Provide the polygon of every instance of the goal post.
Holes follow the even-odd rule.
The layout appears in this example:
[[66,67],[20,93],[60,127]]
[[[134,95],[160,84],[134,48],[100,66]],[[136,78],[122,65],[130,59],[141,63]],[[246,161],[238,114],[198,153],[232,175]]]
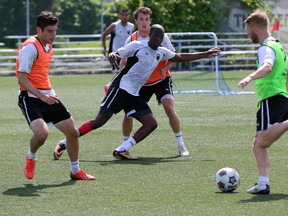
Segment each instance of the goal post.
[[[222,95],[245,94],[251,94],[255,92],[250,92],[235,90],[231,90],[226,81],[223,73],[221,69],[220,61],[219,56],[214,57],[202,59],[190,62],[177,63],[171,70],[174,87],[174,93],[189,94],[218,94]],[[220,47],[218,43],[218,38],[214,32],[187,32],[183,33],[166,33],[170,38],[171,42],[175,48],[177,53],[189,53],[206,51],[211,48],[216,47]]]

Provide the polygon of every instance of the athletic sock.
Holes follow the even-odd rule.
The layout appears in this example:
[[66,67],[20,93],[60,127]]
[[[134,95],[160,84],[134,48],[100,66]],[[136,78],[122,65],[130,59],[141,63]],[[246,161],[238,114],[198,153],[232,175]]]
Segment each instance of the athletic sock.
[[131,137],[129,136],[124,136],[124,134],[122,139],[123,143],[129,139]]
[[79,136],[82,136],[88,133],[93,130],[92,125],[91,127],[90,121],[87,121],[83,123],[78,129],[79,133]]
[[184,144],[182,133],[181,130],[180,132],[174,133],[177,143],[178,146],[183,146]]
[[262,188],[265,189],[267,184],[268,186],[269,184],[269,177],[265,176],[260,176],[257,184]]
[[74,174],[80,172],[79,161],[78,159],[77,161],[73,162],[70,161],[70,170],[72,174]]
[[66,148],[67,142],[66,138],[62,140],[58,143],[65,145]]
[[37,160],[37,152],[33,153],[29,150],[27,154],[28,158],[33,160]]
[[130,137],[128,140],[123,143],[117,148],[116,147],[116,151],[129,151],[129,149],[131,149],[135,144],[136,146],[136,142],[133,137]]

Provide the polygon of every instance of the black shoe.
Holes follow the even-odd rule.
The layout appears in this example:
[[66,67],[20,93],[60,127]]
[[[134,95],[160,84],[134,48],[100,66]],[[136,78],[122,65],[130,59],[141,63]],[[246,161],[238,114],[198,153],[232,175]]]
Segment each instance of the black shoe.
[[118,151],[114,150],[113,152],[113,156],[117,159],[122,160],[137,160],[137,158],[135,158],[130,155],[128,151]]

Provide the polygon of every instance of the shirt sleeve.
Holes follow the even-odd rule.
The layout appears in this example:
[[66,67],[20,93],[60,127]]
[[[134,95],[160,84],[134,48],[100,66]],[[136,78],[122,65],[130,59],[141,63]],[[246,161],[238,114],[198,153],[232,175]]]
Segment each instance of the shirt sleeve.
[[159,51],[163,53],[162,60],[162,61],[164,60],[168,60],[174,57],[176,54],[177,53],[173,52],[170,50],[164,47],[159,47],[159,49],[158,47]]
[[124,44],[124,46],[130,43],[131,41],[131,36],[132,35],[128,36]]
[[129,57],[133,56],[136,51],[140,48],[144,46],[140,43],[142,42],[136,41],[132,41],[132,42],[118,49],[117,51],[120,56],[120,57],[124,58],[122,57]]
[[166,48],[172,51],[173,52],[175,52],[175,49],[172,44],[169,38],[165,33],[164,35],[163,42],[162,40],[161,46]]
[[275,53],[273,49],[271,47],[267,46],[261,46],[258,51],[258,56],[259,66],[264,65],[262,64],[267,63],[271,65],[272,66],[273,66],[275,59]]
[[34,60],[37,58],[38,54],[37,48],[32,44],[27,44],[21,49],[18,56],[19,66],[18,71],[21,72],[27,73],[29,74],[31,70]]

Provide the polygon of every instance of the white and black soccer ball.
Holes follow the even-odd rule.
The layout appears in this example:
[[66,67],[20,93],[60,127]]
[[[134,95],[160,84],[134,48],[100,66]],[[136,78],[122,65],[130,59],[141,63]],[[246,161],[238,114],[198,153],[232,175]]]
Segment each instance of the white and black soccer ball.
[[227,167],[225,167],[216,172],[216,187],[223,192],[231,192],[235,190],[236,190],[240,183],[240,177],[238,173],[235,169]]

